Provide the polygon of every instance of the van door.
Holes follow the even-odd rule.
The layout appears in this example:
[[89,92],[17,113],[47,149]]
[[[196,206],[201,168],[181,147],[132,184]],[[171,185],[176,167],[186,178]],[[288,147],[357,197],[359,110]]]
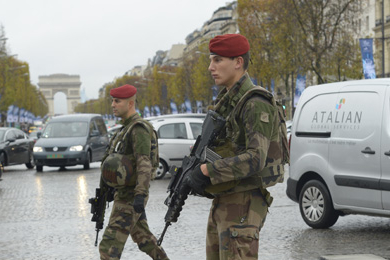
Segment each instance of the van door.
[[107,146],[108,139],[106,135],[104,137],[104,133],[101,133],[96,123],[96,118],[95,118],[90,121],[89,135],[89,146],[91,147],[92,151],[92,161],[100,161],[104,153]]
[[382,200],[383,208],[390,211],[390,85],[387,89],[383,117],[383,126],[382,131],[381,148],[381,152],[380,154],[381,158],[382,172],[382,176],[380,185],[382,192]]
[[381,147],[380,142],[381,134],[383,105],[386,89],[385,85],[357,85],[355,86],[347,85],[340,90],[336,104],[333,111],[328,112],[333,114],[328,117],[333,123],[329,148],[329,171],[333,173],[336,184],[331,192],[333,196],[334,204],[339,206],[346,205],[350,207],[362,207],[367,208],[382,209],[381,196],[381,192],[379,188],[379,183],[381,175],[381,166],[380,162],[381,154]]

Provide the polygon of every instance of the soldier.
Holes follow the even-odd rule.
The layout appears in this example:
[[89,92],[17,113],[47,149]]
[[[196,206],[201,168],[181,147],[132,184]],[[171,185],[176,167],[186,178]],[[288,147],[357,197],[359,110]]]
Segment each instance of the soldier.
[[114,115],[121,118],[123,127],[112,139],[102,163],[102,176],[101,185],[107,185],[116,188],[113,207],[108,225],[105,230],[99,248],[101,259],[120,259],[124,246],[129,235],[130,234],[134,242],[138,244],[139,249],[147,254],[153,259],[168,259],[168,258],[162,247],[158,246],[156,238],[150,231],[148,226],[145,212],[145,208],[148,198],[149,188],[152,172],[152,166],[150,157],[151,149],[151,135],[152,127],[147,121],[142,119],[135,110],[136,92],[136,87],[129,85],[125,85],[120,87],[112,89],[109,94],[113,97],[112,106]]
[[[218,35],[209,41],[210,61],[209,69],[216,85],[223,87],[216,100],[212,109],[227,120],[226,129],[219,134],[212,148],[224,158],[214,162],[202,164],[194,169],[188,176],[185,181],[196,193],[202,194],[206,191],[214,196],[208,219],[206,245],[207,260],[234,259],[258,259],[259,233],[264,224],[272,198],[266,189],[262,176],[285,173],[281,164],[281,149],[279,145],[278,120],[278,109],[269,101],[273,99],[272,94],[262,88],[255,87],[246,71],[250,60],[249,51],[250,47],[248,41],[244,36],[237,34]],[[260,89],[266,96],[254,94],[249,96],[244,94],[252,93],[253,88]],[[247,99],[243,103],[241,101],[244,95]],[[272,160],[268,161],[273,156]]]

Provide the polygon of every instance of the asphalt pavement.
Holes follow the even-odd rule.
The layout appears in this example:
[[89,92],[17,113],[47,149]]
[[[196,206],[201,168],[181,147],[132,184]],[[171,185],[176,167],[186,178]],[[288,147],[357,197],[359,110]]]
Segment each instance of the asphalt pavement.
[[[6,167],[0,186],[0,260],[24,260],[37,259],[41,260],[66,259],[99,259],[98,249],[94,245],[96,233],[95,226],[91,221],[89,198],[93,197],[99,181],[99,163],[91,163],[91,170],[83,170],[82,166],[70,167],[63,171],[58,168],[44,167],[43,173],[28,169],[23,165]],[[303,259],[324,260],[352,260],[390,259],[390,218],[362,216],[342,216],[332,228],[324,230],[314,230],[306,225],[300,215],[298,205],[287,198],[285,191],[286,187],[284,183],[275,186],[270,189],[275,201],[269,211],[265,225],[260,234],[260,260],[299,260]],[[187,200],[178,222],[169,227],[162,244],[171,260],[198,260],[205,259],[205,240],[207,219],[211,201],[207,199],[191,196]],[[167,195],[166,190],[169,180],[169,176],[151,183],[150,198],[146,210],[151,231],[158,237],[164,228],[164,216],[167,208],[163,203]],[[139,251],[135,243],[129,238],[121,259],[150,259],[146,255]],[[106,212],[106,222],[107,224],[111,207]],[[99,235],[100,242],[103,231]]]

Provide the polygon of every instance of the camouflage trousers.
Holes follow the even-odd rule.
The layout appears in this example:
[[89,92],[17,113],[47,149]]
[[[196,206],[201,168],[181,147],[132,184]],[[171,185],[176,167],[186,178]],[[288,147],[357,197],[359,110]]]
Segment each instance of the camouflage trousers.
[[[103,238],[99,246],[100,256],[102,260],[115,260],[120,259],[125,244],[129,235],[131,235],[133,241],[138,245],[139,249],[149,255],[153,259],[164,260],[169,259],[162,247],[157,245],[157,240],[149,229],[145,212],[141,213],[137,213],[135,212],[132,204],[134,199],[134,194],[124,189],[116,192],[113,207],[108,225],[104,231]],[[146,207],[147,198],[145,200],[145,205]]]
[[268,206],[263,198],[260,189],[247,191],[225,195],[214,199],[210,211],[207,228],[206,249],[207,260],[225,260],[258,259],[259,237],[260,231],[264,224],[268,210]]

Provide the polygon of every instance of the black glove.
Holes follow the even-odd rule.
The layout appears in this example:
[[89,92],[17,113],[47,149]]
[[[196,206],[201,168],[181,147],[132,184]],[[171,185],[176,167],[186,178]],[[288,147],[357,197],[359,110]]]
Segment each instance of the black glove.
[[144,205],[145,197],[147,196],[143,195],[136,195],[134,199],[133,206],[136,213],[141,213],[145,211]]
[[210,178],[204,175],[201,170],[199,165],[194,168],[194,170],[186,175],[185,183],[190,187],[192,188],[195,193],[202,195],[205,193],[204,189],[209,185],[211,184]]

